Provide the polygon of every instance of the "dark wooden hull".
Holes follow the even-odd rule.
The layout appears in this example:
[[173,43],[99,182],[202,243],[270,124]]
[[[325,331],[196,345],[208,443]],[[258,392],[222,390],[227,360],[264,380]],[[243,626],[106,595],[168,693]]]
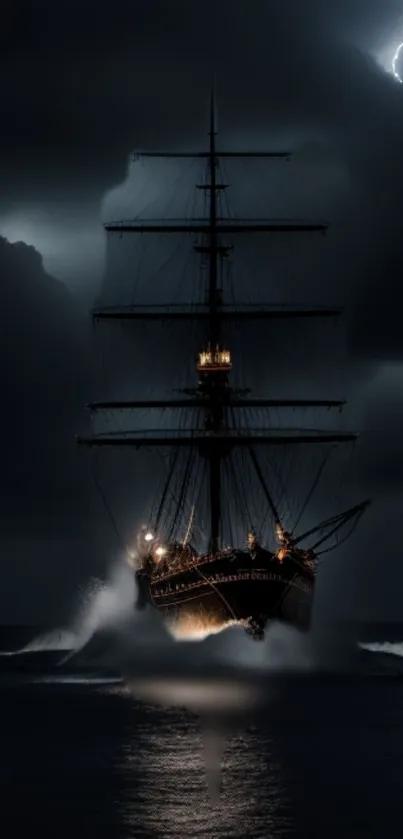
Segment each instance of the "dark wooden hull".
[[193,566],[175,572],[156,574],[139,581],[143,591],[143,603],[148,600],[162,615],[175,634],[184,636],[217,630],[232,622],[243,623],[252,634],[261,637],[268,622],[272,620],[280,620],[306,630],[310,623],[314,586],[314,577],[294,560],[288,559],[281,563],[268,551],[261,550],[254,555],[248,552],[236,551],[214,557],[199,558]]

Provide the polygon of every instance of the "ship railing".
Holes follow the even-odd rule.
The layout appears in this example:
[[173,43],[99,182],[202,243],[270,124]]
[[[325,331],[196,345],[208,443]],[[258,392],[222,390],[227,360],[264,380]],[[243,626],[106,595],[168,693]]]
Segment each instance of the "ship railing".
[[[228,547],[216,553],[207,554],[187,557],[179,560],[179,562],[176,562],[174,556],[172,560],[168,559],[165,564],[165,568],[155,572],[154,571],[153,578],[158,579],[166,578],[173,575],[187,571],[206,563],[210,563],[229,556],[234,552],[234,548]],[[173,565],[174,561],[176,566]]]

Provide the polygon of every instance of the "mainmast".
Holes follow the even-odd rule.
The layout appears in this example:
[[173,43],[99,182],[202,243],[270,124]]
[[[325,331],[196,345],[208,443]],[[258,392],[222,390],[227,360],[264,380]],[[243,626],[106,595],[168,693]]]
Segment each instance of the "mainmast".
[[206,323],[207,345],[198,356],[197,369],[199,378],[197,387],[183,388],[184,398],[143,401],[106,401],[92,402],[88,406],[92,412],[150,407],[203,409],[205,418],[204,428],[188,428],[184,430],[158,430],[104,433],[78,438],[80,444],[90,446],[195,446],[209,464],[210,523],[210,551],[215,553],[221,545],[221,468],[223,458],[235,445],[249,448],[253,445],[279,445],[347,442],[355,439],[357,434],[323,430],[261,428],[251,429],[228,427],[225,421],[227,408],[236,409],[259,407],[308,407],[341,408],[344,403],[340,400],[248,398],[249,391],[240,391],[230,386],[228,377],[232,364],[231,353],[222,343],[222,323],[279,318],[327,318],[340,314],[336,307],[228,304],[219,283],[219,258],[227,257],[229,249],[219,237],[224,234],[290,234],[327,231],[327,223],[285,219],[232,219],[218,214],[218,194],[228,186],[218,179],[220,158],[276,158],[288,160],[291,153],[284,151],[220,151],[216,146],[215,96],[212,88],[210,99],[209,150],[197,152],[145,152],[146,157],[203,158],[207,164],[207,182],[196,186],[208,192],[208,217],[188,219],[156,220],[139,219],[112,221],[104,225],[107,232],[130,233],[198,233],[201,237],[194,250],[208,256],[208,277],[204,300],[195,304],[179,304],[109,307],[93,311],[94,320],[196,320]]
[[209,232],[209,298],[210,320],[210,342],[213,346],[219,342],[219,329],[218,306],[221,301],[221,293],[218,292],[217,282],[218,278],[217,247],[217,192],[223,186],[217,184],[216,174],[217,170],[217,163],[215,145],[216,128],[215,125],[215,108],[214,89],[211,93],[210,110],[210,125],[209,136],[210,140],[209,159],[208,163],[209,167],[210,181],[207,187],[210,193]]
[[[217,282],[218,278],[217,192],[220,187],[217,183],[217,164],[215,144],[216,129],[215,122],[215,105],[214,88],[212,88],[210,102],[210,127],[209,134],[210,142],[208,163],[210,180],[208,187],[210,194],[209,209],[209,283],[208,302],[210,315],[209,332],[209,345],[213,351],[219,350],[220,330],[219,307],[221,300],[221,290],[218,290]],[[218,550],[220,542],[221,516],[221,469],[222,451],[220,447],[211,446],[209,452],[209,468],[210,478],[209,482],[210,498],[210,550],[213,554]],[[222,423],[221,387],[210,389],[209,395],[210,405],[210,416],[207,421],[211,430],[216,432],[220,430]]]

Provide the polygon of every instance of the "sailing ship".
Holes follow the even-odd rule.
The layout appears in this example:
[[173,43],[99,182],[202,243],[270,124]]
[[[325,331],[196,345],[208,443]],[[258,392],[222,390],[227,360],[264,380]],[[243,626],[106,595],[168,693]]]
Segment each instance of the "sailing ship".
[[[327,457],[321,461],[297,521],[288,526],[281,509],[272,453],[293,450],[299,460],[303,449],[334,447],[355,441],[357,434],[340,430],[273,427],[250,427],[245,417],[257,410],[269,418],[278,409],[341,409],[346,402],[335,399],[303,399],[252,397],[248,388],[239,389],[232,384],[234,358],[227,336],[229,326],[236,324],[242,335],[244,324],[333,318],[341,312],[336,306],[247,305],[227,299],[222,267],[230,259],[233,237],[247,233],[290,234],[324,233],[328,225],[321,222],[264,219],[242,220],[223,214],[222,199],[228,188],[221,174],[221,160],[255,158],[290,159],[289,151],[222,151],[217,146],[216,110],[213,92],[210,105],[209,145],[202,152],[147,152],[148,157],[199,158],[203,163],[204,181],[195,186],[206,198],[206,213],[200,218],[151,220],[139,219],[106,222],[105,230],[113,234],[192,234],[198,238],[192,246],[201,259],[202,298],[187,304],[109,306],[97,308],[92,314],[96,323],[105,321],[195,323],[203,328],[204,340],[197,353],[193,382],[184,383],[179,398],[138,399],[91,402],[88,406],[93,417],[144,410],[181,412],[193,420],[163,430],[123,429],[109,433],[103,428],[90,436],[78,437],[78,444],[93,447],[158,447],[170,453],[165,484],[159,491],[159,504],[127,553],[138,583],[138,608],[151,607],[159,611],[173,634],[214,631],[237,622],[255,639],[262,639],[269,621],[279,620],[306,630],[310,625],[317,568],[322,554],[336,547],[351,534],[370,501],[361,502],[302,531],[297,526],[320,481]],[[250,512],[251,501],[260,493],[262,503],[260,520],[253,521]],[[232,474],[232,490],[224,486],[224,478]],[[242,531],[242,515],[248,518],[249,527]],[[249,344],[244,340],[241,351],[246,356]],[[249,498],[245,472],[255,480],[249,482]],[[202,464],[202,473],[196,475],[195,464]],[[199,503],[204,507],[198,525]]]

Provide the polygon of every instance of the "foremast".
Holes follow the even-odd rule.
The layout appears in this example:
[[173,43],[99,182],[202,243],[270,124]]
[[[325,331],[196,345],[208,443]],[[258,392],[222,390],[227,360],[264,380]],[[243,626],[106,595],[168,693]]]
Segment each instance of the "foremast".
[[210,552],[215,553],[221,548],[221,467],[224,456],[233,446],[247,446],[276,521],[280,524],[277,512],[251,449],[252,444],[332,443],[355,440],[358,434],[329,431],[292,432],[285,433],[278,429],[252,429],[249,433],[225,426],[225,411],[227,407],[343,407],[344,400],[309,400],[253,399],[245,398],[245,393],[229,387],[228,374],[231,369],[231,353],[222,343],[222,325],[224,321],[276,318],[303,318],[332,317],[340,313],[340,309],[333,307],[305,307],[265,306],[231,307],[225,304],[219,281],[219,260],[228,256],[229,247],[223,244],[221,237],[227,233],[270,233],[325,232],[328,225],[322,222],[260,220],[254,221],[225,219],[218,216],[218,194],[228,186],[218,181],[219,158],[270,158],[289,159],[291,153],[282,151],[252,152],[223,152],[216,149],[217,128],[214,89],[210,98],[209,149],[205,152],[148,152],[148,157],[201,157],[206,159],[208,180],[196,186],[209,194],[209,214],[207,219],[177,220],[167,223],[163,221],[120,221],[106,223],[107,232],[157,232],[161,233],[196,232],[202,235],[201,243],[195,246],[196,251],[207,255],[209,269],[205,300],[194,307],[170,305],[157,307],[151,306],[107,307],[93,312],[95,321],[107,319],[119,320],[194,319],[207,321],[207,346],[198,356],[199,383],[197,387],[182,389],[188,398],[169,400],[94,402],[88,405],[91,411],[132,409],[144,407],[205,408],[205,429],[193,429],[187,432],[163,432],[104,434],[78,438],[78,444],[90,446],[167,446],[196,445],[201,455],[209,460],[210,523]]

